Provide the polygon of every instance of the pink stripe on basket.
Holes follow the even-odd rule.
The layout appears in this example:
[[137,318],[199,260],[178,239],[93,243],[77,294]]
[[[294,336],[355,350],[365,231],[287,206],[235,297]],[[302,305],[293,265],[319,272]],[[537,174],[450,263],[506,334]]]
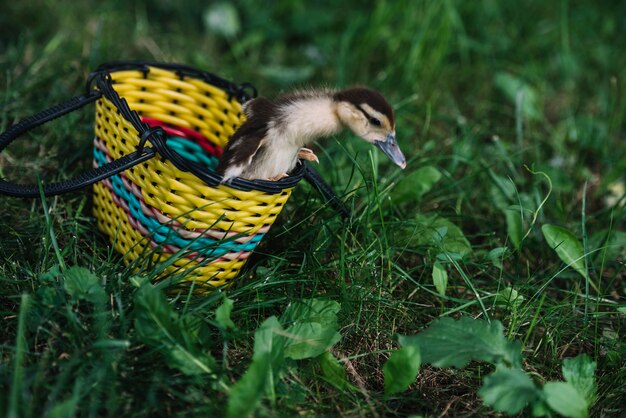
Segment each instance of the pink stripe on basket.
[[[142,211],[147,216],[154,217],[162,223],[167,223],[172,226],[176,226],[176,231],[184,238],[197,238],[208,237],[220,240],[230,238],[241,234],[236,232],[210,229],[197,228],[191,231],[183,228],[179,221],[170,219],[155,208],[147,205],[144,200],[140,188],[126,177],[125,173],[121,172],[119,175],[126,189],[131,191],[139,200]],[[151,232],[144,227],[142,223],[137,221],[131,213],[126,201],[118,196],[114,190],[111,182],[108,178],[100,181],[110,192],[113,202],[124,211],[131,226],[135,229],[139,231],[144,238],[148,239],[149,245],[154,248],[158,247],[163,248],[165,252],[173,254],[182,250],[180,248],[170,244],[159,244],[151,238]],[[240,251],[238,252],[229,252],[216,259],[209,262],[209,264],[226,261],[245,260],[251,255],[251,251]],[[255,234],[248,236],[236,238],[232,241],[239,243],[246,243],[259,234],[266,234],[269,230],[270,226],[263,226]],[[207,258],[194,251],[186,253],[184,257],[195,261],[204,262]],[[112,161],[103,143],[96,138],[93,143],[104,153],[108,163]],[[94,160],[94,167],[97,168],[98,164]]]
[[[209,264],[224,261],[245,260],[253,253],[248,251],[248,252],[241,251],[239,252],[230,252],[216,259],[209,262]],[[205,261],[208,257],[200,255],[198,252],[188,252],[185,256],[185,258],[192,259],[200,263]],[[182,251],[179,247],[170,244],[162,245],[161,246],[167,253],[176,253]],[[158,246],[155,242],[151,240],[150,242],[153,247]]]

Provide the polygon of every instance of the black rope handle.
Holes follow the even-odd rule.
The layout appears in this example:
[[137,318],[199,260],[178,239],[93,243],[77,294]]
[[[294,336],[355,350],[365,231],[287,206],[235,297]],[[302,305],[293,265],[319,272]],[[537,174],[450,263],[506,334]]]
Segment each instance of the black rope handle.
[[[134,152],[100,167],[83,173],[67,181],[48,184],[43,186],[43,193],[47,196],[52,196],[77,190],[97,182],[112,175],[123,171],[152,157],[156,154],[156,150],[144,147],[142,150]],[[97,90],[92,90],[84,94],[73,98],[22,120],[0,135],[0,153],[21,135],[41,125],[78,109],[99,99],[103,94]],[[0,179],[0,193],[10,196],[31,198],[39,196],[39,186],[31,184],[20,184]]]
[[65,102],[26,118],[11,127],[5,132],[0,135],[0,153],[20,135],[47,122],[69,113],[97,100],[101,97],[101,93],[96,90],[91,90],[85,94],[73,98]]
[[308,183],[315,187],[319,192],[340,215],[345,219],[349,218],[351,216],[351,212],[341,200],[337,196],[329,185],[324,180],[319,173],[307,164],[305,162],[304,177]]
[[[44,195],[49,197],[70,192],[76,191],[132,167],[153,157],[157,152],[151,148],[144,148],[143,153],[137,152],[128,154],[123,157],[92,170],[87,171],[67,181],[43,185],[43,191]],[[39,185],[34,185],[18,184],[0,180],[0,193],[10,196],[30,198],[39,197]]]

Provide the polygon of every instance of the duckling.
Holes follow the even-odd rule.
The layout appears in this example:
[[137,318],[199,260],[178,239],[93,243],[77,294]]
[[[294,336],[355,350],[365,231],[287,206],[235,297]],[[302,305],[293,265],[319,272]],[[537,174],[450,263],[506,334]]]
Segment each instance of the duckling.
[[395,135],[395,115],[392,107],[381,94],[367,87],[353,87],[342,91],[321,90],[297,91],[272,101],[262,96],[245,103],[243,109],[247,119],[232,136],[225,149],[216,169],[226,183],[237,177],[248,179],[259,179],[276,181],[286,176],[296,165],[300,159],[319,162],[313,151],[305,147],[317,139],[337,134],[345,127],[364,140],[380,148],[392,161],[403,169],[406,167],[406,160],[397,143]]

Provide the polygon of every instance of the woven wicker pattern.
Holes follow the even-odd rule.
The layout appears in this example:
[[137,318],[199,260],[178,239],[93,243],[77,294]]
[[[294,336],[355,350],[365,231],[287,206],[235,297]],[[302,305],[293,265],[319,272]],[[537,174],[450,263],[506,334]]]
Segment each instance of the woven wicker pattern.
[[[291,189],[276,193],[240,190],[224,185],[211,187],[190,172],[184,172],[157,154],[154,158],[99,183],[94,186],[94,210],[99,228],[109,236],[116,249],[130,262],[149,252],[155,261],[174,261],[165,272],[172,273],[188,270],[186,277],[203,285],[220,286],[228,283],[236,276],[250,254],[276,219],[290,195]],[[226,92],[204,81],[152,66],[149,71],[116,71],[111,73],[114,90],[150,125],[163,126],[168,136],[167,146],[184,158],[212,169],[223,147],[242,121],[241,104]],[[135,151],[140,139],[137,130],[120,113],[112,102],[103,97],[96,102],[96,124],[94,146],[94,165],[98,167]]]

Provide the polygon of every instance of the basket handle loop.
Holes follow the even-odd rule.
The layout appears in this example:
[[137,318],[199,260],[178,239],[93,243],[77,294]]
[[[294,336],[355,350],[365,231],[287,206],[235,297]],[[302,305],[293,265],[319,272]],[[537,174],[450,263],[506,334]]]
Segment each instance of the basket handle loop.
[[[43,185],[43,192],[45,196],[52,196],[77,190],[125,170],[154,156],[157,151],[152,148],[145,148],[129,154],[119,159],[97,168],[83,173],[67,181]],[[45,123],[65,115],[97,100],[103,95],[99,90],[90,90],[86,93],[73,98],[22,120],[0,135],[0,153],[16,139],[21,135]],[[32,184],[20,184],[0,179],[0,194],[16,197],[26,197],[31,198],[40,196],[39,186]]]

